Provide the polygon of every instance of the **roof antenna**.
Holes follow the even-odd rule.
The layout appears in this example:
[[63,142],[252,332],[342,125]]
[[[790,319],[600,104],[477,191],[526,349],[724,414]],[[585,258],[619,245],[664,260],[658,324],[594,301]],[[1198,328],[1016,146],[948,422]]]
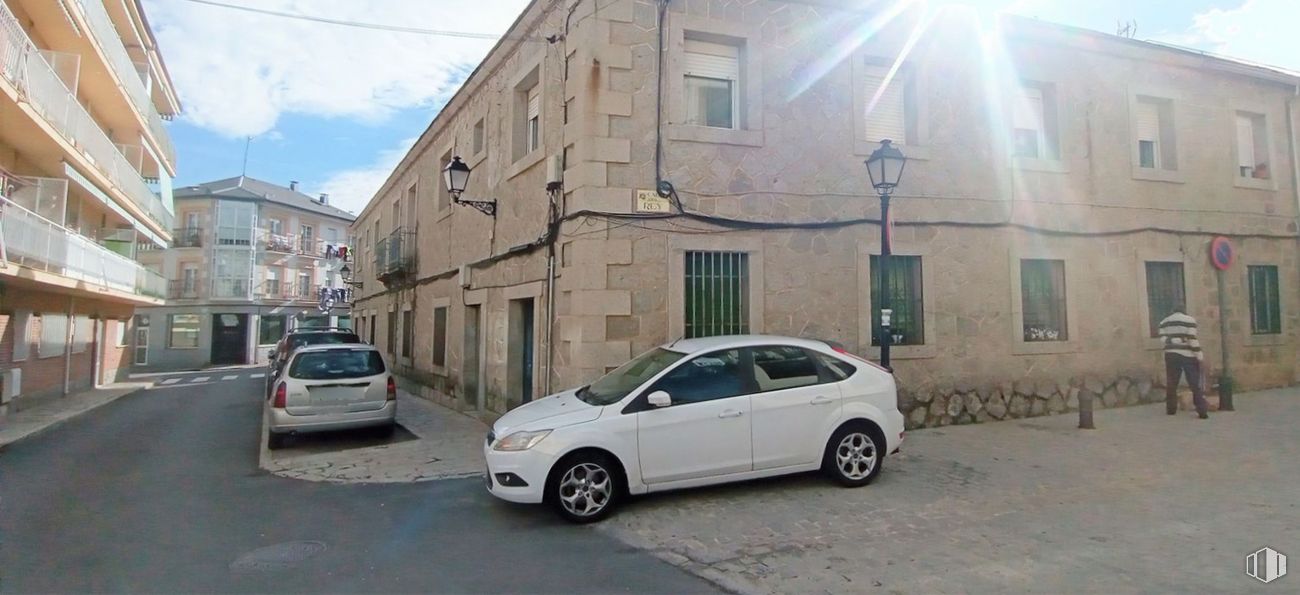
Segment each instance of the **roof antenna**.
[[246,141],[243,158],[243,164],[241,170],[241,178],[246,175],[247,164],[249,151],[249,147],[251,143],[252,135],[246,137]]
[[1132,39],[1136,36],[1137,28],[1136,20],[1131,20],[1126,22],[1117,21],[1116,26],[1116,35],[1122,37]]

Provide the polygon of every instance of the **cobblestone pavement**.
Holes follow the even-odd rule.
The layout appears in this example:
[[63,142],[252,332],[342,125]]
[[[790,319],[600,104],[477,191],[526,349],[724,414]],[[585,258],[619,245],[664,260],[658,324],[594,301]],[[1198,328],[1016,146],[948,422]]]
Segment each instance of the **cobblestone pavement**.
[[[1287,389],[1237,396],[1237,412],[1216,413],[1206,422],[1185,413],[1167,417],[1159,405],[1096,412],[1097,431],[1077,431],[1074,415],[909,432],[902,454],[891,457],[877,483],[862,489],[842,489],[813,474],[636,498],[598,529],[732,589],[752,593],[935,592],[1031,591],[1036,592],[1234,592],[1264,586],[1243,575],[1245,555],[1265,545],[1300,556],[1300,391]],[[1268,587],[1300,592],[1300,576],[1286,576]]]
[[339,483],[404,483],[481,475],[484,467],[482,444],[488,427],[479,421],[399,390],[397,421],[407,432],[399,432],[394,440],[376,440],[365,432],[340,433],[318,436],[305,436],[283,449],[271,452],[265,446],[265,432],[262,432],[261,467],[277,475],[294,479]]

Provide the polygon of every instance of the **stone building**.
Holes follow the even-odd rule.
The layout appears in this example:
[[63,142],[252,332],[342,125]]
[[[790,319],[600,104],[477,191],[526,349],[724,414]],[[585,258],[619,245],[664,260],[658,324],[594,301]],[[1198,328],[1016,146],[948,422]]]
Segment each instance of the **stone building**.
[[167,277],[167,300],[164,306],[137,309],[135,321],[138,328],[133,344],[136,356],[132,364],[135,371],[191,369],[211,365],[267,362],[267,353],[288,330],[300,326],[350,326],[350,314],[345,300],[334,300],[329,310],[322,310],[321,288],[344,288],[338,273],[347,260],[348,228],[354,216],[328,203],[328,195],[313,197],[299,191],[297,181],[283,187],[243,175],[179,188],[175,193],[178,226],[170,249],[142,251],[140,260]]
[[[552,391],[580,385],[652,346],[683,336],[737,332],[825,337],[873,358],[873,267],[880,247],[879,202],[861,162],[887,137],[910,158],[894,201],[894,363],[911,426],[932,425],[1064,411],[1086,390],[1111,406],[1156,398],[1164,370],[1153,323],[1183,299],[1204,328],[1202,340],[1216,376],[1220,353],[1218,291],[1206,248],[1215,235],[1231,237],[1240,258],[1225,275],[1227,343],[1240,390],[1286,385],[1296,378],[1297,299],[1296,73],[1177,48],[1022,19],[985,22],[958,9],[861,12],[842,2],[675,0],[662,5],[638,0],[534,1],[426,130],[353,225],[365,267],[355,308],[365,334],[387,349],[412,387],[450,404],[499,412]],[[495,200],[495,217],[455,202],[438,178],[454,155],[473,168],[464,200]],[[652,192],[665,181],[676,191],[664,200]]]
[[177,157],[164,121],[180,111],[177,95],[139,0],[56,2],[45,0],[0,0],[0,414],[122,378],[129,372],[129,322],[136,307],[163,303],[165,280],[136,260],[136,245],[163,247],[170,241],[173,213],[170,181],[177,171]]

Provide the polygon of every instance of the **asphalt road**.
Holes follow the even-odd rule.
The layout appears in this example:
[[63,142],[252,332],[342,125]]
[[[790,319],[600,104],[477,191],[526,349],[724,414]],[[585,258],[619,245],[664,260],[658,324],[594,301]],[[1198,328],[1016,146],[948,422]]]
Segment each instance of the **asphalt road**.
[[[333,485],[278,478],[258,470],[261,380],[244,380],[159,387],[128,396],[0,452],[0,592],[527,592],[531,593],[640,592],[666,593],[711,592],[716,588],[664,562],[585,527],[567,526],[544,508],[507,505],[490,497],[477,479],[396,485]],[[278,543],[316,541],[292,552],[325,548],[297,563]],[[233,562],[267,545],[277,549],[251,568]]]

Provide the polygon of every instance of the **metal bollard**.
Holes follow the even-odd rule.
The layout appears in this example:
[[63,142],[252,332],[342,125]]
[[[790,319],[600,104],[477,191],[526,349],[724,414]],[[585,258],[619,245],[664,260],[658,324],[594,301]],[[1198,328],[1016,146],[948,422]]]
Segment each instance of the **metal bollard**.
[[1084,391],[1079,394],[1078,400],[1079,412],[1079,429],[1095,429],[1093,418],[1093,396],[1091,392]]
[[1233,392],[1234,390],[1232,377],[1225,374],[1220,378],[1219,383],[1218,390],[1220,398],[1220,402],[1219,411],[1235,411],[1233,404]]

